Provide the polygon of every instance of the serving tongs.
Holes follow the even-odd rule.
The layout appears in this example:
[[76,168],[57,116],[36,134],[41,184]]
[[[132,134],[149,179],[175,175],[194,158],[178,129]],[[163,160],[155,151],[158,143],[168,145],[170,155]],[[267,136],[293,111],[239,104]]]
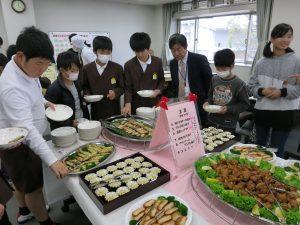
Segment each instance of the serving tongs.
[[95,189],[109,185],[110,183],[114,183],[118,181],[125,181],[130,179],[130,175],[122,174],[117,176],[116,176],[110,180],[106,181],[100,181],[99,183],[93,184],[90,185],[92,189]]

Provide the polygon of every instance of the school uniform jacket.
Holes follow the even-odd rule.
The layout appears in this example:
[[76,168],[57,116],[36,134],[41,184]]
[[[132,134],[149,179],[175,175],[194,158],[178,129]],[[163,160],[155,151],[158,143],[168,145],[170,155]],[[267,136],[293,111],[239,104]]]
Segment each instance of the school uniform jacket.
[[124,69],[125,89],[124,103],[131,103],[131,113],[135,115],[137,107],[152,107],[156,105],[158,101],[158,97],[156,98],[145,98],[138,96],[137,92],[141,90],[153,90],[158,89],[163,91],[165,82],[164,77],[164,73],[161,59],[155,56],[151,56],[151,64],[147,65],[145,72],[143,70],[141,66],[137,57],[132,58],[132,59],[125,63]]

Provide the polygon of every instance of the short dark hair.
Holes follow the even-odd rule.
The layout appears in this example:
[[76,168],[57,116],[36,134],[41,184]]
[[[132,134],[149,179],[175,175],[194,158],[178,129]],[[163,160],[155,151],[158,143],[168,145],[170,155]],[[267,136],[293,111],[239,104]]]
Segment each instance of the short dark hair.
[[25,55],[26,59],[27,60],[38,57],[50,60],[52,61],[54,52],[53,46],[47,34],[38,29],[33,26],[24,29],[18,37],[16,43],[17,52],[20,51]]
[[171,36],[169,39],[169,47],[171,50],[174,46],[175,45],[177,44],[181,46],[186,49],[187,47],[187,41],[186,37],[182,34],[176,33],[172,35]]
[[[271,38],[275,38],[274,39],[282,37],[287,33],[290,31],[292,34],[293,36],[293,29],[291,25],[284,23],[283,23],[276,25],[272,30],[271,34]],[[271,49],[271,41],[269,41],[265,46],[263,52],[263,56],[267,58],[271,58],[273,55],[273,53]],[[295,51],[289,47],[285,50],[286,53],[293,52]]]
[[6,56],[4,54],[0,53],[0,66],[5,67],[8,62],[8,60]]
[[4,45],[3,44],[3,40],[1,36],[0,37],[0,46]]
[[61,53],[60,53],[57,58],[57,66],[58,70],[62,68],[63,69],[67,70],[67,69],[71,68],[72,64],[74,64],[78,66],[79,69],[81,66],[78,56],[78,55],[70,51],[66,51]]
[[51,82],[49,78],[45,77],[39,77],[39,80],[41,84],[42,88],[47,89],[48,89],[48,88],[51,84]]
[[112,43],[111,39],[105,36],[96,36],[93,41],[93,49],[94,51],[101,50],[108,50],[112,51]]
[[147,50],[145,49],[150,49],[151,42],[151,38],[150,37],[147,33],[141,32],[136,32],[138,33],[134,33],[130,38],[130,46],[132,50],[137,52]]
[[234,66],[235,56],[234,52],[230,49],[224,49],[216,52],[214,56],[214,63],[216,67],[231,67],[233,64]]
[[11,60],[12,56],[16,54],[17,50],[16,45],[12,44],[13,45],[9,45],[6,52],[6,57],[7,55],[8,60]]
[[68,37],[70,44],[71,42],[71,38],[77,35],[76,33],[73,33],[69,35]]

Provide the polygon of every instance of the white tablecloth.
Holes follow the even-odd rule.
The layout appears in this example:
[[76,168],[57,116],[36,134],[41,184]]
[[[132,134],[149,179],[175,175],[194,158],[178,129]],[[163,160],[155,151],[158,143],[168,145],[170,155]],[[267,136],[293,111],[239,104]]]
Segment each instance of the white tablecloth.
[[[49,204],[62,200],[66,198],[72,194],[83,211],[92,224],[97,225],[125,225],[124,219],[127,212],[131,205],[142,199],[146,196],[159,193],[168,195],[172,195],[163,189],[164,188],[159,187],[148,193],[134,200],[106,215],[103,215],[101,212],[79,184],[79,176],[69,176],[63,179],[63,181],[57,180],[52,173],[47,167],[44,167],[45,196],[48,203]],[[48,144],[55,153],[58,158],[62,158],[64,156],[68,153],[74,150],[87,142],[79,141],[71,147],[62,149],[54,147],[51,141],[49,141]],[[209,223],[197,213],[193,212],[193,219],[191,225],[209,225]],[[114,161],[122,157],[118,153],[117,152],[111,160]],[[281,163],[285,161],[277,157],[276,161]]]
[[[103,215],[101,212],[79,184],[79,176],[69,176],[63,179],[63,181],[57,180],[49,168],[44,166],[44,175],[45,197],[48,204],[50,204],[62,200],[66,198],[72,194],[83,211],[87,217],[93,225],[124,225],[125,217],[126,214],[131,205],[142,199],[146,196],[155,194],[160,193],[168,195],[172,195],[160,187],[159,187],[148,193],[134,200],[106,215]],[[72,151],[81,145],[88,142],[79,141],[74,145],[68,148],[63,149],[54,147],[51,141],[48,141],[48,144],[55,153],[58,158],[61,158],[68,153]],[[193,220],[191,225],[209,225],[209,223],[202,218],[196,213],[193,213]],[[122,157],[117,152],[111,160],[112,162]]]

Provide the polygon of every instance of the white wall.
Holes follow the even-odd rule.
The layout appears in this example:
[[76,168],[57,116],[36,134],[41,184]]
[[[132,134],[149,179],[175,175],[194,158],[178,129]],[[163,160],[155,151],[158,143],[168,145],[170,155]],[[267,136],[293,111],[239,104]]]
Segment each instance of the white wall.
[[153,45],[152,46],[156,56],[160,56],[161,52],[160,47],[162,33],[159,27],[161,23],[161,12],[158,6],[148,6],[127,4],[97,0],[71,0],[34,0],[34,8],[37,26],[46,32],[53,31],[109,31],[113,44],[113,60],[121,64],[122,64],[132,57],[133,53],[129,45],[129,37],[135,32],[147,32],[151,37]]
[[300,18],[299,10],[300,8],[300,1],[298,0],[283,0],[285,1],[279,0],[274,0],[274,4],[273,8],[271,26],[271,31],[274,26],[275,26],[280,23],[286,23],[290,24],[293,28],[294,32],[294,41],[293,41],[291,46],[299,56],[300,54],[300,22],[299,24]]
[[11,5],[11,1],[7,0],[1,0],[2,9],[1,14],[3,14],[4,22],[5,27],[7,36],[8,44],[14,44],[16,41],[17,37],[24,27],[35,25],[35,18],[33,6],[33,1],[31,0],[27,0],[25,1],[26,5],[26,11],[22,13],[17,13],[12,10]]
[[1,49],[0,50],[1,53],[5,53],[8,45],[7,36],[6,30],[5,27],[4,20],[2,12],[1,0],[0,2],[0,36],[3,40],[3,45]]

